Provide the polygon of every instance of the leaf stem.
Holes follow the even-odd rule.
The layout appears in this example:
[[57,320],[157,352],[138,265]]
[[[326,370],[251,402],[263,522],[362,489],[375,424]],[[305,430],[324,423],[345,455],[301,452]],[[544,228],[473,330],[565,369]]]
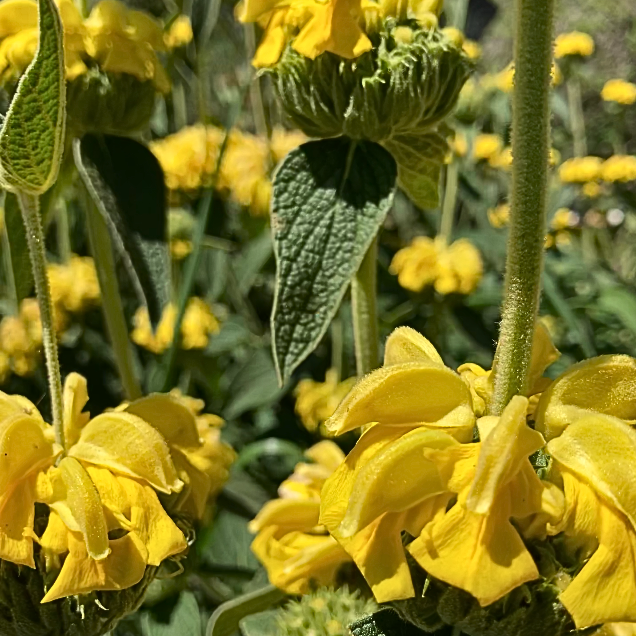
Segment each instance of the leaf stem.
[[539,304],[546,218],[549,136],[549,98],[552,49],[554,0],[516,0],[515,73],[515,85],[513,103],[511,221],[508,243],[504,298],[499,340],[494,363],[494,391],[491,414],[499,415],[512,397],[525,392],[532,351],[534,327]]
[[48,279],[44,235],[39,210],[39,197],[18,191],[17,196],[25,226],[31,264],[33,272],[36,292],[39,306],[44,350],[47,368],[49,389],[51,394],[53,424],[56,442],[64,449],[62,386],[57,344],[54,321],[54,311]]
[[445,186],[439,232],[439,236],[448,244],[450,240],[454,221],[457,195],[458,177],[458,162],[454,159],[447,165],[446,172]]
[[573,139],[574,155],[580,157],[587,155],[587,145],[585,125],[582,103],[581,90],[579,78],[577,74],[573,74],[573,76],[568,79],[566,84],[570,122],[570,126]]
[[131,400],[138,399],[143,395],[135,370],[134,352],[129,339],[127,325],[123,309],[116,271],[111,238],[107,224],[87,191],[85,201],[89,244],[96,268],[100,289],[103,313],[116,364],[126,399]]
[[379,366],[376,287],[377,283],[377,260],[378,240],[376,236],[364,257],[359,269],[352,279],[351,288],[353,326],[354,334],[357,374],[360,378]]

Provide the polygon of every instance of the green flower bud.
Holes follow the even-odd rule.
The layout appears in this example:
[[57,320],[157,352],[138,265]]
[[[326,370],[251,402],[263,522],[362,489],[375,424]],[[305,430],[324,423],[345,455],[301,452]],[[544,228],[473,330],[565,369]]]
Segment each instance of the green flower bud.
[[119,135],[128,135],[138,131],[146,126],[154,110],[156,89],[152,81],[141,82],[132,75],[124,74],[105,73],[97,69],[92,69],[67,84],[67,99],[68,128],[73,135],[80,135],[86,133],[99,133]]
[[275,87],[285,110],[296,125],[311,137],[329,137],[345,135],[353,139],[382,142],[396,136],[411,134],[420,135],[435,128],[455,106],[460,91],[471,71],[471,63],[460,47],[438,29],[422,30],[415,21],[398,24],[395,19],[387,19],[372,37],[374,46],[372,50],[352,60],[346,60],[327,52],[312,60],[302,56],[288,46],[277,65],[265,72],[272,73]]

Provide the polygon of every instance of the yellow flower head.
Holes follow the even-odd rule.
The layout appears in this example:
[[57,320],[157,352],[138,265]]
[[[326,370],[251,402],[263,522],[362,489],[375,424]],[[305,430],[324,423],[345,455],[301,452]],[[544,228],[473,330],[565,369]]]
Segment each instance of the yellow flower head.
[[[514,65],[511,61],[508,66],[501,71],[492,78],[493,85],[499,90],[505,93],[510,93],[514,88]],[[557,86],[562,82],[563,78],[560,70],[554,61],[551,70],[551,80],[552,86]]]
[[591,181],[583,184],[582,191],[585,196],[589,198],[594,198],[598,197],[601,191],[601,186],[597,182]]
[[417,293],[432,284],[438,293],[445,294],[457,293],[470,294],[480,282],[483,270],[481,257],[477,249],[466,239],[460,239],[449,246],[441,239],[433,239],[426,237],[416,237],[410,245],[398,251],[391,262],[390,272],[398,275],[398,281],[401,286]]
[[591,36],[585,33],[575,31],[573,32],[561,34],[556,37],[554,56],[558,59],[569,56],[576,56],[587,57],[593,54],[594,50],[594,42]]
[[510,206],[506,203],[502,203],[495,208],[487,210],[488,218],[491,225],[496,228],[500,228],[504,227],[509,224],[510,214]]
[[47,270],[53,303],[65,311],[72,313],[81,313],[97,303],[100,297],[99,285],[94,264],[92,258],[72,255],[68,263],[64,264],[50,264]]
[[509,170],[512,164],[513,157],[512,156],[512,150],[510,146],[507,146],[497,153],[489,157],[488,160],[489,165],[494,168],[504,170]]
[[559,168],[559,177],[562,182],[567,183],[584,183],[594,181],[599,178],[602,164],[602,159],[594,156],[588,156],[586,157],[577,157],[564,161]]
[[309,591],[313,582],[323,586],[332,584],[341,565],[349,561],[349,556],[319,523],[321,489],[326,480],[344,460],[344,455],[337,445],[330,441],[322,441],[309,449],[305,455],[315,463],[301,463],[297,465],[292,476],[282,483],[279,490],[280,498],[268,502],[250,524],[250,530],[257,535],[252,544],[252,550],[267,570],[271,583],[291,594],[303,594]]
[[600,179],[607,182],[626,182],[636,180],[636,157],[628,155],[614,155],[604,161],[600,170]]
[[184,46],[193,40],[193,32],[191,23],[189,18],[184,15],[179,15],[172,23],[169,29],[164,35],[164,40],[165,46],[169,49],[174,49]]
[[353,377],[339,383],[336,369],[328,369],[324,382],[316,382],[311,379],[304,379],[299,382],[294,392],[296,399],[295,410],[307,430],[313,432],[334,413],[338,405],[347,394],[355,382]]
[[628,105],[634,104],[636,101],[636,84],[631,83],[620,79],[613,79],[606,82],[601,92],[601,96],[604,101],[616,102],[621,104]]
[[570,228],[575,220],[575,216],[572,211],[567,208],[559,208],[554,214],[550,222],[550,227],[553,231],[557,231],[564,230]]
[[503,148],[503,141],[498,135],[492,134],[478,134],[473,141],[473,157],[477,160],[490,160],[499,154]]
[[462,47],[464,51],[471,60],[477,60],[481,58],[482,52],[480,45],[476,42],[471,40],[464,40]]

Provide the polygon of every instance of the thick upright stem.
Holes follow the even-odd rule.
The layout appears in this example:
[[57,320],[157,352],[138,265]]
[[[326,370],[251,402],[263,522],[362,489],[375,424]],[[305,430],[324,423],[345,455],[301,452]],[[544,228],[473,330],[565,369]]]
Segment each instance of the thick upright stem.
[[86,214],[89,244],[96,268],[100,289],[103,313],[116,364],[125,394],[127,400],[133,400],[141,397],[142,393],[139,381],[135,372],[135,365],[133,349],[128,336],[128,329],[124,314],[119,287],[117,279],[111,239],[107,225],[103,217],[90,198],[86,195]]
[[39,210],[39,199],[35,196],[18,192],[17,196],[23,217],[39,307],[42,328],[43,344],[47,368],[49,388],[51,395],[53,422],[56,442],[64,447],[62,387],[57,344],[54,322],[54,312],[48,279],[44,235]]
[[511,221],[508,243],[504,298],[500,334],[494,365],[494,392],[491,414],[498,415],[513,396],[525,393],[532,351],[534,328],[539,302],[543,260],[548,172],[550,71],[551,67],[554,0],[516,0],[515,83],[513,102]]
[[351,288],[352,307],[357,376],[361,377],[379,366],[378,355],[378,334],[376,297],[377,277],[377,235],[368,250],[362,262],[358,271],[352,279]]

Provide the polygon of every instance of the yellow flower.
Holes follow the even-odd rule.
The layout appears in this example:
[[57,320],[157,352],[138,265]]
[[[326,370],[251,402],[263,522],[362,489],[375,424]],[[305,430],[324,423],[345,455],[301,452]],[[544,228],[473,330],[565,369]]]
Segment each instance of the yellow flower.
[[172,258],[177,261],[182,260],[188,256],[192,251],[193,247],[191,241],[187,240],[177,239],[173,239],[170,243],[170,250]]
[[471,40],[465,40],[462,47],[467,56],[472,60],[477,60],[481,58],[482,52],[480,45],[476,42]]
[[498,135],[492,134],[478,134],[473,141],[473,157],[478,160],[490,160],[501,152],[503,148],[503,141]]
[[506,203],[502,203],[495,208],[489,209],[487,213],[488,215],[488,219],[491,225],[496,228],[501,228],[508,225],[510,217],[510,206]]
[[[514,88],[514,65],[511,61],[507,67],[492,77],[491,81],[497,89],[505,93],[510,93]],[[563,79],[561,72],[557,65],[553,62],[551,70],[551,82],[553,86],[559,85]]]
[[440,238],[416,237],[410,245],[398,251],[391,262],[390,272],[398,275],[398,281],[401,286],[412,291],[418,292],[430,285],[434,285],[436,292],[443,294],[460,293],[469,295],[477,286],[482,277],[483,266],[479,252],[467,239],[460,239],[449,246]]
[[601,92],[601,96],[604,101],[616,102],[621,104],[630,105],[636,103],[636,84],[631,83],[620,79],[613,79],[606,82]]
[[456,132],[452,139],[449,139],[449,145],[454,155],[458,157],[463,157],[467,155],[468,149],[468,143],[466,138],[464,134]]
[[[171,303],[164,310],[156,330],[153,331],[147,308],[143,307],[139,308],[133,318],[134,328],[131,334],[131,339],[137,344],[157,354],[164,352],[171,344],[174,334],[174,329],[177,316],[177,307]],[[189,298],[181,326],[182,348],[187,349],[204,349],[208,344],[210,335],[218,333],[220,329],[219,322],[206,302],[199,298]]]
[[100,289],[94,264],[92,258],[72,255],[68,263],[64,264],[49,264],[47,270],[53,303],[69,313],[81,313],[98,302],[100,297]]
[[172,23],[167,33],[163,35],[165,46],[169,49],[174,49],[184,46],[193,40],[193,32],[190,20],[186,15],[179,15]]
[[602,162],[601,158],[593,156],[587,156],[585,157],[577,157],[564,161],[559,168],[559,177],[562,182],[567,183],[584,183],[594,181],[600,177]]
[[573,224],[574,218],[575,215],[567,208],[559,208],[554,214],[550,222],[550,226],[552,230],[556,231],[563,230],[570,228]]
[[337,445],[330,441],[322,441],[310,448],[305,454],[313,464],[301,463],[297,465],[291,477],[282,483],[279,492],[280,498],[268,502],[250,524],[250,531],[257,534],[252,544],[252,550],[265,567],[272,584],[291,594],[301,594],[309,592],[313,581],[323,586],[333,584],[339,567],[350,560],[347,554],[319,523],[321,489],[326,480],[344,460],[344,455]]
[[568,56],[579,55],[577,56],[587,57],[593,54],[594,50],[594,42],[591,36],[585,33],[575,31],[573,32],[561,34],[556,37],[554,55],[556,59],[562,58]]
[[312,432],[316,430],[320,424],[332,416],[338,405],[347,394],[355,382],[355,378],[351,378],[339,383],[337,370],[329,369],[326,374],[325,382],[316,382],[311,379],[304,379],[299,382],[294,392],[296,399],[295,410],[306,429]]
[[591,181],[583,184],[582,191],[585,196],[589,198],[594,198],[598,197],[601,191],[601,187],[596,181]]
[[491,167],[504,170],[509,170],[512,164],[513,157],[512,156],[512,150],[509,146],[504,148],[499,152],[489,157],[488,158],[488,162]]
[[627,155],[614,155],[603,162],[600,171],[600,177],[603,181],[610,182],[624,182],[636,180],[636,157]]

